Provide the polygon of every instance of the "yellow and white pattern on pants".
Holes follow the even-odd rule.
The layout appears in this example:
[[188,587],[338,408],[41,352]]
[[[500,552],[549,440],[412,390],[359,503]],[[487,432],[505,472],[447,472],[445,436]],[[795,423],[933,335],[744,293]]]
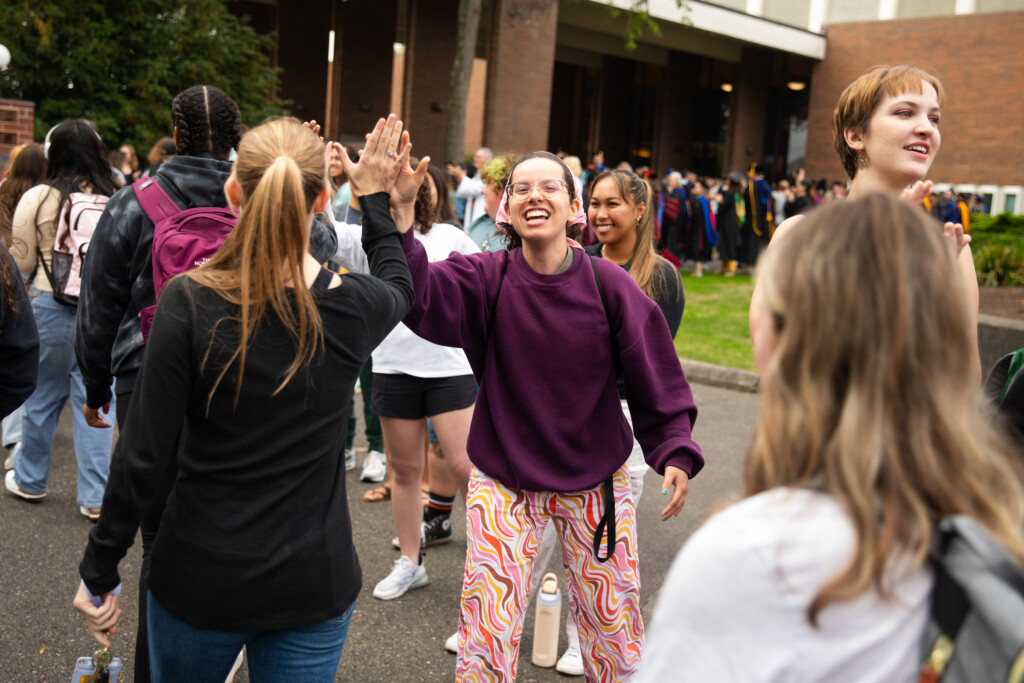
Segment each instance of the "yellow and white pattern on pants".
[[511,489],[475,469],[471,477],[467,502],[467,555],[461,606],[456,682],[482,682],[515,680],[523,620],[538,548],[546,524],[554,522],[562,548],[570,610],[578,628],[587,681],[627,681],[639,666],[645,637],[640,610],[640,587],[636,546],[635,511],[630,491],[628,470],[624,465],[613,474],[617,546],[610,560],[599,564],[593,553],[593,535],[604,513],[603,485],[572,493],[539,492]]

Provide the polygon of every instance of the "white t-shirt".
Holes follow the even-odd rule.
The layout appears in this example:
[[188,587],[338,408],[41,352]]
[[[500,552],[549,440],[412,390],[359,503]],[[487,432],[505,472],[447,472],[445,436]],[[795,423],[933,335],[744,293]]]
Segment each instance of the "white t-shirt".
[[894,562],[889,575],[897,580],[888,603],[872,589],[853,601],[831,603],[818,613],[818,629],[809,624],[806,611],[821,587],[842,570],[854,552],[854,528],[840,506],[829,494],[801,489],[773,489],[745,500],[712,517],[683,547],[666,578],[649,632],[638,681],[791,682],[905,682],[918,681],[922,638],[930,606],[933,571],[928,564],[909,575]]
[[[442,346],[424,340],[400,322],[372,353],[373,372],[383,374],[405,374],[423,378],[451,377],[472,374],[472,370],[463,351],[459,348]],[[479,247],[463,230],[449,224],[435,223],[426,235],[414,229],[414,235],[423,245],[430,261],[445,260],[453,251],[465,254],[479,253]],[[335,222],[335,230],[338,237],[338,248],[334,259],[351,272],[369,273],[369,267],[361,243],[361,226]]]

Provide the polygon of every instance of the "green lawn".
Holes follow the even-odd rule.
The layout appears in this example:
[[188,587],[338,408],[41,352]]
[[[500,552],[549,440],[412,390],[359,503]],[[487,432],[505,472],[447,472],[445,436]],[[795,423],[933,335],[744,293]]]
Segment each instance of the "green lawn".
[[752,277],[743,275],[728,278],[705,271],[703,278],[695,278],[688,272],[682,273],[685,296],[685,306],[683,319],[674,342],[678,353],[682,358],[747,370],[754,370],[751,342],[748,329],[748,313],[753,284]]

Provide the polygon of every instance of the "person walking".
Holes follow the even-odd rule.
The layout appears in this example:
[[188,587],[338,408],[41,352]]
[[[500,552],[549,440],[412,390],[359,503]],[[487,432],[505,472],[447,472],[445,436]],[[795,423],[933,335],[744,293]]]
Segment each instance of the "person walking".
[[70,399],[72,409],[74,449],[78,465],[77,498],[80,514],[93,521],[98,518],[109,469],[113,433],[89,425],[82,411],[87,398],[87,389],[74,352],[77,308],[54,298],[53,263],[52,257],[58,225],[69,220],[72,193],[86,193],[106,198],[116,191],[107,159],[107,151],[97,132],[83,119],[67,119],[49,131],[46,152],[48,167],[46,180],[25,192],[19,201],[14,215],[12,251],[22,272],[32,277],[32,309],[40,335],[39,380],[36,389],[24,404],[22,445],[5,480],[6,489],[17,498],[30,501],[42,500],[47,494],[52,447],[61,410]]
[[[10,250],[13,240],[12,220],[18,203],[24,193],[44,180],[47,172],[47,161],[41,144],[30,143],[23,146],[10,163],[0,187],[0,243]],[[2,419],[2,440],[5,451],[4,460],[4,470],[12,470],[15,456],[20,447],[22,439],[22,416],[21,407],[19,406]],[[17,283],[11,283],[9,288],[12,292]]]

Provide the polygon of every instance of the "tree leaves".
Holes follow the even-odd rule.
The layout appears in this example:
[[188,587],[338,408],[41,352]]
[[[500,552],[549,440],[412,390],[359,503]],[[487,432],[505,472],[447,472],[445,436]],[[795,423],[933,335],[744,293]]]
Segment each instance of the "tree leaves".
[[5,97],[34,101],[36,105],[35,138],[42,139],[48,129],[65,118],[81,117],[93,120],[110,148],[126,142],[135,146],[141,157],[160,138],[171,134],[170,103],[175,94],[194,84],[211,84],[224,90],[238,102],[245,123],[253,126],[267,117],[284,113],[288,102],[275,99],[281,71],[270,66],[270,55],[274,48],[274,36],[257,34],[247,21],[230,14],[223,0],[106,0],[102,2],[75,0],[6,0],[0,3],[0,43],[8,47],[13,58],[10,67],[0,75],[0,89]]

